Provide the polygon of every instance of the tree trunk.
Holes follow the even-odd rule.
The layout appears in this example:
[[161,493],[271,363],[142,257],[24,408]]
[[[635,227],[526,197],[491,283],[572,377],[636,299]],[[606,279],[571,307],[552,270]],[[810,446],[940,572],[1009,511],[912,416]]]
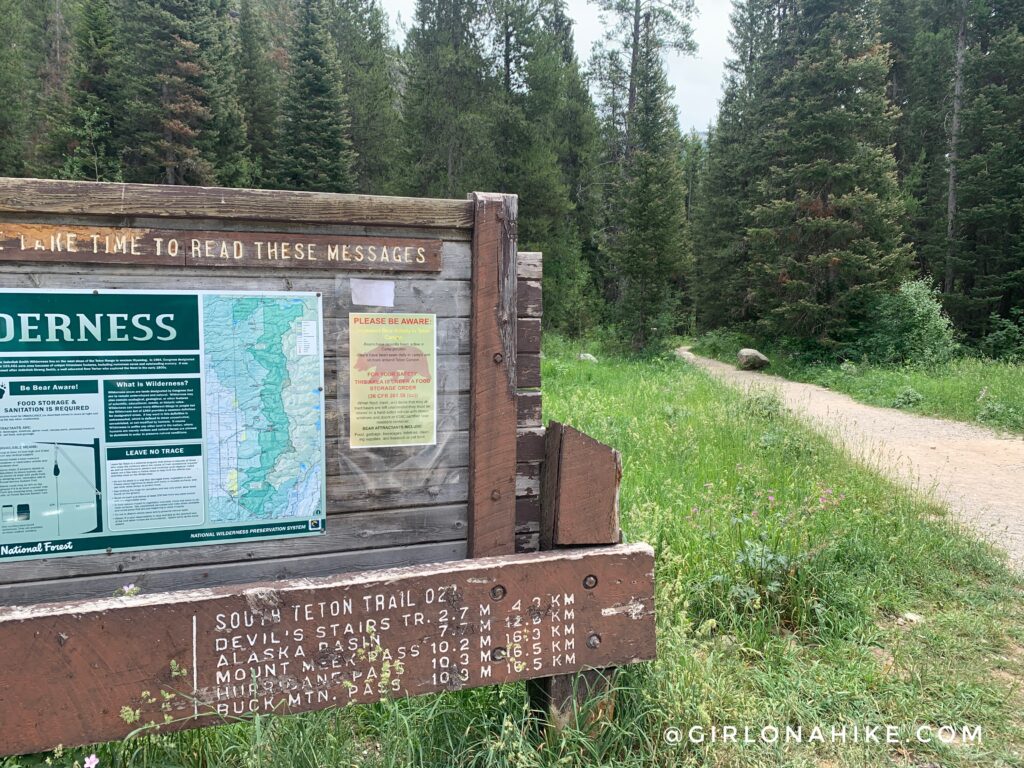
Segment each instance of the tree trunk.
[[948,294],[952,292],[954,280],[954,264],[957,223],[958,146],[960,137],[962,101],[963,101],[967,14],[965,3],[961,1],[954,70],[954,88],[951,124],[949,136],[948,167],[947,228],[947,246],[944,281],[944,292]]
[[636,80],[639,56],[641,25],[641,0],[634,0],[631,58],[629,77],[629,90],[627,106],[627,116],[631,116],[635,105],[637,86]]

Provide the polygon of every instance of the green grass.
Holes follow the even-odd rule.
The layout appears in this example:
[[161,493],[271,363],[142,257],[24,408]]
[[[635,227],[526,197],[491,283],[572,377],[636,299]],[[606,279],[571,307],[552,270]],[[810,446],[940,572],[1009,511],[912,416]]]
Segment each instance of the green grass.
[[[886,367],[867,364],[846,363],[842,365],[809,363],[780,349],[759,347],[772,361],[770,372],[792,380],[814,383],[846,394],[864,403],[961,421],[978,423],[993,428],[1024,434],[1024,364],[963,357],[945,363],[920,367]],[[694,347],[695,352],[734,364],[738,350],[745,346],[759,346],[750,339],[734,333],[714,333],[700,339]]]
[[[291,717],[267,718],[189,733],[153,736],[96,748],[102,767],[441,766],[516,768],[567,766],[1022,766],[1024,756],[1024,585],[988,547],[956,532],[939,510],[898,490],[786,415],[777,402],[762,395],[748,400],[692,367],[668,361],[607,359],[596,365],[575,360],[578,349],[555,337],[545,340],[545,415],[571,423],[621,450],[624,456],[623,523],[629,541],[647,540],[657,549],[658,662],[627,668],[617,678],[616,720],[597,729],[574,728],[538,744],[528,716],[522,684]],[[846,723],[893,724],[907,730],[925,724],[982,725],[983,744],[959,747],[930,744],[669,745],[661,738],[666,727],[800,725],[806,728]],[[65,766],[89,753],[78,750],[50,760]],[[41,757],[9,761],[6,768],[40,764]],[[915,624],[898,618],[910,610],[924,618]]]

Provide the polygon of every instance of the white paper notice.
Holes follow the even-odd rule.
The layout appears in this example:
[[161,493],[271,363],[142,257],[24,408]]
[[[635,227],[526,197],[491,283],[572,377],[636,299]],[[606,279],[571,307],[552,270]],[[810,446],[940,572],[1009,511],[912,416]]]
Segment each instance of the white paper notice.
[[357,305],[390,308],[394,307],[395,285],[394,281],[352,278],[351,280],[352,304]]
[[302,321],[300,329],[297,338],[297,354],[301,356],[312,356],[319,354],[318,344],[317,323],[314,321]]

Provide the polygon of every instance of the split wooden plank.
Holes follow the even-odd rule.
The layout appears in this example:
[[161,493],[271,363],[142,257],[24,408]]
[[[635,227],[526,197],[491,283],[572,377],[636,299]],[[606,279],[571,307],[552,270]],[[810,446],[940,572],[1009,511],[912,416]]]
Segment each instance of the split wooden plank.
[[0,213],[99,214],[117,216],[148,216],[156,218],[222,218],[240,220],[323,222],[381,226],[433,227],[464,229],[473,228],[475,210],[472,202],[464,201],[303,192],[132,184],[120,184],[8,178],[0,178]]
[[580,546],[611,544],[619,541],[618,506],[622,468],[621,455],[616,451],[571,427],[551,421],[546,429],[546,452],[541,483],[542,513],[541,541],[543,550],[558,546]]
[[[32,607],[0,609],[0,642],[6,660],[0,671],[0,753],[19,754],[121,738],[140,728],[162,732],[205,726],[259,713],[288,713],[536,678],[557,672],[596,669],[654,658],[655,646],[653,551],[645,544],[599,550],[518,555],[320,579],[310,579]],[[530,626],[532,642],[516,640],[517,626]]]
[[518,217],[518,199],[513,195],[475,193],[470,196],[476,209],[473,242],[474,264],[472,287],[472,353],[474,362],[471,373],[470,482],[469,553],[473,558],[514,552],[516,440],[516,309],[517,305],[516,244]]

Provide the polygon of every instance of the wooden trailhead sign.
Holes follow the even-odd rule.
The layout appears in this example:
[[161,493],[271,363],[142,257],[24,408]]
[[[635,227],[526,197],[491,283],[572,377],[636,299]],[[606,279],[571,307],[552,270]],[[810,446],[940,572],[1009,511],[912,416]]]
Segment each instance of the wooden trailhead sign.
[[207,726],[255,714],[283,714],[527,679],[537,713],[558,725],[584,695],[599,695],[613,668],[654,657],[653,552],[646,544],[620,545],[617,502],[622,460],[615,451],[563,424],[542,425],[540,389],[541,255],[517,251],[517,197],[476,192],[466,201],[10,179],[0,179],[0,648],[0,757],[155,732]]

